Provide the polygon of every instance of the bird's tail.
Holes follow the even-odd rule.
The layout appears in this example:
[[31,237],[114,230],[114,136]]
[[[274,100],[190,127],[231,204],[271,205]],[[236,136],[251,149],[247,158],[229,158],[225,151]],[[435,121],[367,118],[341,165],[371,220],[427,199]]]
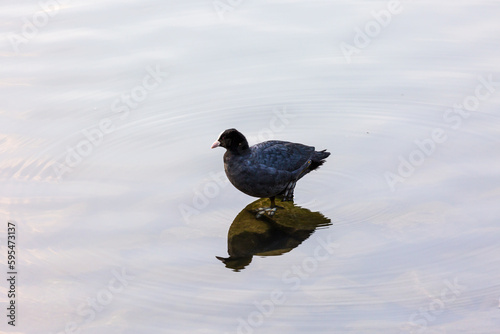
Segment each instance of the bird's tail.
[[326,160],[325,160],[329,155],[330,157],[330,152],[325,151],[327,150],[324,150],[320,151],[315,151],[313,154],[310,168],[308,169],[313,170],[317,169],[322,165],[323,165]]

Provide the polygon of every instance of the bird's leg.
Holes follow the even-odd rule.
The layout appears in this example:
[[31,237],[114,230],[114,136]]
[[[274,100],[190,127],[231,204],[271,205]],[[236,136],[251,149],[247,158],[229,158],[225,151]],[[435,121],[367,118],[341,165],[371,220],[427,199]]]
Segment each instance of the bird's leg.
[[268,216],[272,216],[276,213],[278,206],[276,206],[275,201],[275,196],[273,196],[271,197],[270,198],[271,203],[270,207],[264,208],[266,207],[262,207],[257,209],[258,213],[257,212],[256,218],[260,218],[263,214],[267,214]]
[[285,191],[283,193],[283,201],[293,201],[294,193],[294,189],[297,181],[291,181],[287,186],[285,189]]
[[312,162],[312,160],[308,160],[299,170],[299,171],[295,176],[295,178],[290,181],[285,188],[285,190],[281,193],[282,195],[282,201],[293,201],[294,193],[294,189],[298,180],[302,177],[309,172],[309,168]]

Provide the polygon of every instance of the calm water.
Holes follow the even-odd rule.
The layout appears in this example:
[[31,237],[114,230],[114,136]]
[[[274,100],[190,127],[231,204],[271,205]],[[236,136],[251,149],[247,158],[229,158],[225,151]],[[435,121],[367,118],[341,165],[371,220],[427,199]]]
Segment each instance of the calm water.
[[[2,305],[1,331],[15,333],[495,333],[500,325],[500,211],[498,204],[500,197],[500,66],[499,3],[491,1],[402,2],[366,1],[127,1],[54,1],[36,3],[27,1],[2,6],[0,144],[2,263],[6,262],[7,221],[15,222],[17,229],[16,327],[8,326],[5,307],[9,301],[6,280],[0,285]],[[246,134],[251,144],[272,138],[300,142],[333,152],[325,165],[299,182],[295,191],[295,203],[272,220],[257,220],[244,209],[256,200],[237,191],[223,175],[222,149],[209,150],[220,132],[233,126]]]

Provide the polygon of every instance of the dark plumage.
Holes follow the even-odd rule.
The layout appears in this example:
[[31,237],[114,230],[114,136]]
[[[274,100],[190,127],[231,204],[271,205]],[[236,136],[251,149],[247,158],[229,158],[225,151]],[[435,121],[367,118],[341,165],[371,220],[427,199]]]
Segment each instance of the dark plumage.
[[235,129],[228,129],[223,132],[212,146],[212,148],[220,146],[228,149],[224,155],[224,169],[229,180],[236,188],[248,195],[256,197],[269,197],[271,201],[271,207],[275,207],[274,198],[279,195],[283,201],[293,200],[294,188],[298,180],[311,171],[316,169],[323,164],[330,153],[325,150],[316,152],[314,147],[301,144],[274,140],[263,142],[250,147],[245,137]]

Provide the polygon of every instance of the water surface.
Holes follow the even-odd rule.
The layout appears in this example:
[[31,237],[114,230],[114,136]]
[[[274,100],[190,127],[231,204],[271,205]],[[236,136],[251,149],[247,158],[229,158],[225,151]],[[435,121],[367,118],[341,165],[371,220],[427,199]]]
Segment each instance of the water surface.
[[[500,176],[498,167],[500,87],[498,3],[488,1],[435,3],[402,1],[389,19],[387,1],[241,1],[58,2],[50,8],[26,1],[2,6],[2,49],[0,129],[1,222],[16,221],[18,232],[18,316],[15,330],[2,319],[3,331],[22,333],[300,333],[494,333],[499,326]],[[297,183],[294,205],[324,217],[328,223],[305,227],[301,223],[276,229],[243,267],[235,270],[215,257],[228,258],[228,238],[235,219],[254,199],[230,186],[222,171],[223,149],[209,150],[220,132],[232,126],[243,132],[252,144],[269,139],[296,141],[333,152],[326,164]],[[271,246],[265,243],[283,239],[283,233],[295,238]],[[341,46],[349,45],[358,51],[346,56]],[[218,13],[221,3],[233,9]],[[2,302],[9,302],[2,283]],[[3,259],[8,249],[1,243]]]

